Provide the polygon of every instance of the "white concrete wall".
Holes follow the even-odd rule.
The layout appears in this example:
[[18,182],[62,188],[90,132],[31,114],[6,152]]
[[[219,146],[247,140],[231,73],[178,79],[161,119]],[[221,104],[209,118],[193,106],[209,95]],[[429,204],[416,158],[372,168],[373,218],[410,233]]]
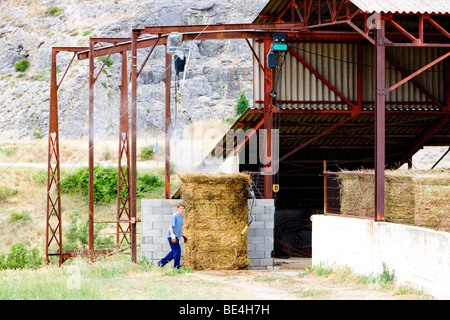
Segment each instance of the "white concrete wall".
[[[167,239],[167,232],[171,216],[176,210],[177,205],[182,200],[172,199],[150,199],[141,201],[141,219],[142,223],[141,246],[141,256],[146,258],[150,261],[156,262],[165,256],[170,250],[170,246]],[[263,269],[273,266],[273,259],[271,256],[273,249],[274,240],[273,236],[274,228],[274,199],[256,199],[252,211],[253,220],[247,232],[248,240],[247,246],[250,266],[249,269]],[[251,209],[252,200],[248,200],[248,209]],[[182,252],[182,256],[184,251],[184,246],[181,242]]]
[[395,271],[396,283],[405,284],[424,289],[424,291],[439,299],[450,299],[450,233],[435,231],[430,229],[383,222],[374,222],[373,220],[334,216],[315,215],[311,216],[312,224],[312,264],[317,265],[321,264],[329,266],[345,266],[351,268],[356,274],[373,275],[381,274],[383,270],[382,266],[384,262],[391,273]]

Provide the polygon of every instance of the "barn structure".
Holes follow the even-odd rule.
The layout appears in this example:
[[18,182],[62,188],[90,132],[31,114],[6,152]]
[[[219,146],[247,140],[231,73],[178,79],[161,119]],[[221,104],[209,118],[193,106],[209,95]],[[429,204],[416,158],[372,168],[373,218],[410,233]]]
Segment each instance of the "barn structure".
[[[93,160],[94,83],[102,69],[94,71],[94,57],[118,54],[122,56],[122,72],[119,144],[119,185],[117,217],[111,222],[117,224],[117,241],[119,246],[124,240],[132,247],[132,260],[136,261],[136,145],[137,77],[157,45],[166,45],[166,74],[165,78],[166,124],[165,166],[166,170],[166,199],[171,198],[170,181],[170,85],[172,60],[170,42],[174,35],[182,35],[182,41],[218,39],[246,39],[253,53],[253,67],[254,77],[253,104],[231,127],[232,132],[224,136],[208,157],[217,159],[239,154],[241,171],[251,172],[260,198],[276,200],[276,214],[293,220],[308,221],[312,213],[324,213],[323,173],[325,160],[327,170],[370,168],[375,169],[375,221],[384,221],[384,177],[386,168],[396,168],[411,161],[413,155],[424,146],[450,146],[450,18],[450,1],[338,0],[270,0],[252,23],[184,26],[152,26],[133,30],[130,38],[91,38],[89,48],[54,47],[52,53],[52,60],[48,165],[47,256],[57,256],[61,263],[73,254],[62,250],[59,141],[57,91],[56,55],[63,51],[74,52],[74,59],[89,59],[90,89],[89,109],[90,121],[89,155],[90,177],[89,223],[90,229],[89,251],[94,253]],[[128,105],[128,77],[127,64],[128,50],[131,58],[131,101]],[[152,47],[143,64],[137,64],[137,50]],[[237,131],[246,133],[241,141],[236,135]],[[127,188],[127,198],[120,195],[123,188]]]

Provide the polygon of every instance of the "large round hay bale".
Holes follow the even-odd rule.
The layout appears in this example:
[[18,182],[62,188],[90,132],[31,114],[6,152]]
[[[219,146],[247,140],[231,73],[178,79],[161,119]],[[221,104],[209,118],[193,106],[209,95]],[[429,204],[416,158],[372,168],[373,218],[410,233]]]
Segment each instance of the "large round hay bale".
[[183,174],[179,176],[182,183],[182,198],[185,205],[184,222],[185,231],[190,238],[184,246],[185,252],[183,262],[184,266],[197,270],[209,269],[216,270],[228,270],[248,268],[247,235],[241,236],[241,232],[248,222],[248,186],[250,179],[248,175],[241,173],[237,174],[222,174],[218,175],[204,174]]

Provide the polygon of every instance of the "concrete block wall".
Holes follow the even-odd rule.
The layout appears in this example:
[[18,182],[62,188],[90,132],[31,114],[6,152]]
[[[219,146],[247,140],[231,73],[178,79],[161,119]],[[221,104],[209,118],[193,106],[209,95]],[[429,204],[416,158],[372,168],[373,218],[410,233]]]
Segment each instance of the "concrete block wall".
[[[176,210],[177,204],[183,201],[176,199],[150,199],[141,201],[141,219],[142,223],[141,246],[141,257],[146,257],[148,261],[154,261],[155,263],[166,255],[170,250],[170,246],[167,239],[167,232],[171,216]],[[249,268],[253,269],[273,268],[273,260],[272,255],[274,239],[274,201],[271,199],[256,199],[253,205],[252,214],[253,220],[248,229],[248,244]],[[252,200],[248,200],[248,207],[250,212]],[[182,252],[182,256],[184,251],[184,246],[181,242]]]
[[[258,269],[273,268],[273,262],[272,253],[274,249],[274,214],[275,208],[273,199],[256,199],[253,205],[253,209],[251,210],[252,200],[248,200],[248,208],[253,218],[248,230],[248,244],[247,244],[249,260],[249,269]],[[249,222],[251,218],[249,215]]]

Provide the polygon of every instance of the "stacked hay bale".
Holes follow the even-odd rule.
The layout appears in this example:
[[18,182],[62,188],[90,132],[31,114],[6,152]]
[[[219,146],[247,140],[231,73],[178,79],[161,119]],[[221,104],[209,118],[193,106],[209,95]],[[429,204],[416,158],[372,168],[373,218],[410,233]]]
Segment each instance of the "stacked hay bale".
[[[386,199],[385,206],[385,218],[387,222],[413,225],[431,228],[437,230],[450,232],[450,175],[448,171],[422,173],[406,171],[386,171],[385,195]],[[369,175],[374,171],[359,171],[350,173],[352,175],[338,175],[340,186],[341,214],[374,218],[374,177]]]
[[233,270],[247,268],[249,263],[247,251],[247,236],[240,236],[241,232],[248,222],[248,185],[251,179],[245,174],[240,173],[236,174],[219,175],[201,174],[186,174],[180,175],[183,202],[186,206],[184,216],[184,228],[190,239],[184,244],[184,266],[197,270],[209,269],[216,270]]
[[417,177],[419,187],[418,190],[418,195],[416,199],[415,225],[434,229],[440,231],[450,232],[450,171],[441,170],[434,173],[428,172]]

